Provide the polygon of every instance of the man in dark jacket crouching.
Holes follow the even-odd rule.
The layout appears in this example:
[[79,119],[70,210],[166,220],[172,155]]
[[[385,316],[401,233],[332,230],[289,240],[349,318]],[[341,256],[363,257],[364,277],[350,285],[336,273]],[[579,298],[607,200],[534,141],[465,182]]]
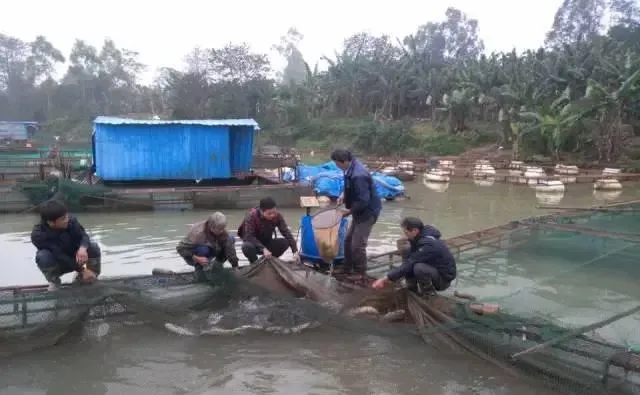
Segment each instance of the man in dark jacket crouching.
[[401,224],[403,232],[409,241],[410,247],[406,253],[402,265],[390,271],[386,276],[375,281],[371,287],[378,289],[383,287],[404,277],[407,281],[409,289],[421,291],[433,290],[440,291],[446,290],[457,276],[456,264],[455,260],[447,246],[440,238],[441,234],[439,230],[432,226],[425,226],[420,219],[412,217],[406,217]]
[[95,281],[101,270],[101,253],[98,244],[91,241],[83,226],[73,217],[69,215],[68,209],[61,201],[50,200],[43,203],[39,208],[41,221],[34,226],[31,235],[32,244],[36,247],[36,264],[45,277],[49,284],[49,291],[56,291],[61,283],[61,276],[75,271],[77,275],[74,281],[88,283]]

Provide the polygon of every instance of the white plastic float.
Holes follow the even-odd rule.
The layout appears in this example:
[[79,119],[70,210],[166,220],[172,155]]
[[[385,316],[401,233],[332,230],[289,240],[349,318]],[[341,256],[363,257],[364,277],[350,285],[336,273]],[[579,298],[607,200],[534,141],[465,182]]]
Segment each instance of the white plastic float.
[[496,181],[495,177],[492,177],[488,176],[490,177],[480,178],[473,178],[473,181],[475,185],[483,187],[488,187],[492,186],[495,182]]
[[577,183],[577,176],[580,172],[579,168],[574,165],[567,165],[557,164],[554,169],[554,173],[559,176],[559,180],[566,184],[573,183]]
[[579,173],[579,169],[577,166],[573,165],[567,165],[557,164],[554,170],[556,174],[561,175],[578,175]]
[[602,174],[603,178],[599,179],[594,182],[594,190],[603,191],[618,191],[622,190],[622,184],[615,176],[621,173],[621,169],[609,168],[604,168]]
[[560,181],[566,184],[570,184],[575,183],[577,182],[577,178],[576,176],[566,175],[562,175],[557,178],[560,180]]
[[521,161],[511,161],[508,166],[509,170],[509,175],[512,176],[518,176],[522,175],[522,170],[525,164]]
[[448,172],[438,169],[433,169],[423,175],[423,179],[426,181],[431,182],[448,183],[450,181],[450,177]]
[[495,169],[488,160],[477,160],[472,173],[473,178],[484,178],[497,175]]
[[407,172],[411,172],[412,174],[415,169],[415,165],[413,161],[399,161],[398,164],[398,169]]
[[594,182],[594,190],[607,191],[613,191],[611,190],[617,191],[622,190],[622,184],[616,179],[599,179]]
[[423,183],[427,188],[436,192],[446,192],[450,184],[445,182],[435,182],[429,181],[425,178],[423,178]]
[[558,180],[541,180],[535,187],[536,191],[546,193],[564,194],[565,190],[565,186],[564,183]]
[[593,190],[593,195],[596,200],[606,202],[615,200],[622,194],[622,190]]
[[559,205],[562,200],[564,196],[564,193],[560,193],[548,192],[541,191],[536,188],[535,197],[539,204],[543,205],[552,206]]
[[541,167],[531,166],[527,166],[524,172],[523,177],[520,178],[520,183],[525,183],[531,186],[534,186],[538,184],[546,178],[546,174]]
[[438,164],[438,169],[444,172],[447,172],[447,174],[452,175],[455,173],[455,166],[452,160],[440,160]]
[[380,172],[386,175],[391,175],[396,174],[399,170],[399,168],[392,166],[387,166],[387,167],[382,168]]

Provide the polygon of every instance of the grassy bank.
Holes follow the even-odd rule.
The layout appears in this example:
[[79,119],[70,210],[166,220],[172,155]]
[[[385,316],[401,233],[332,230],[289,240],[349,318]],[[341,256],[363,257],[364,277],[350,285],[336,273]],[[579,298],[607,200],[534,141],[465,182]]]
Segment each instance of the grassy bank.
[[384,155],[458,155],[471,148],[497,142],[499,137],[498,130],[494,125],[472,125],[469,131],[458,135],[453,135],[442,128],[433,126],[430,122],[410,120],[391,121],[382,123],[367,119],[316,119],[304,124],[275,129],[266,129],[260,134],[259,141],[262,145],[269,143],[288,147],[293,146],[300,149],[326,151],[339,146],[345,146],[362,153]]

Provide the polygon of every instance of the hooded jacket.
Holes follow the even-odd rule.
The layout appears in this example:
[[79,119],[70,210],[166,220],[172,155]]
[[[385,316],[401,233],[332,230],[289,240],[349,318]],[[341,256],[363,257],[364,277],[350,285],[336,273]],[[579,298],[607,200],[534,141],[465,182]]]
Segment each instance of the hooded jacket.
[[444,281],[451,282],[456,278],[457,272],[455,259],[445,243],[441,239],[441,233],[437,228],[427,225],[415,239],[410,241],[410,249],[405,257],[402,265],[392,270],[387,274],[387,278],[392,281],[396,281],[403,277],[411,276],[415,264],[422,263],[436,268],[438,272]]
[[382,207],[381,199],[378,193],[373,179],[371,175],[363,165],[358,160],[353,159],[351,165],[345,173],[344,184],[344,201],[346,209],[350,209],[354,220],[365,220],[372,216],[377,219],[381,211]]

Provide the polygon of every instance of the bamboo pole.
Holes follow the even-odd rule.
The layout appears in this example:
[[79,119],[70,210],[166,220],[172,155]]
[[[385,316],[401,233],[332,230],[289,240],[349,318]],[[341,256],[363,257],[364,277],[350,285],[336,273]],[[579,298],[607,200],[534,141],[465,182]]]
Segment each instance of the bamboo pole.
[[640,209],[629,208],[625,208],[605,207],[590,207],[586,208],[574,207],[564,207],[544,206],[540,205],[536,207],[537,209],[550,210],[575,211],[601,212],[640,212]]
[[564,341],[584,334],[589,331],[601,328],[609,324],[631,315],[639,311],[640,311],[640,305],[626,311],[622,312],[604,320],[575,329],[548,341],[531,347],[517,353],[511,354],[510,359],[514,360],[523,355],[532,353],[559,343]]

